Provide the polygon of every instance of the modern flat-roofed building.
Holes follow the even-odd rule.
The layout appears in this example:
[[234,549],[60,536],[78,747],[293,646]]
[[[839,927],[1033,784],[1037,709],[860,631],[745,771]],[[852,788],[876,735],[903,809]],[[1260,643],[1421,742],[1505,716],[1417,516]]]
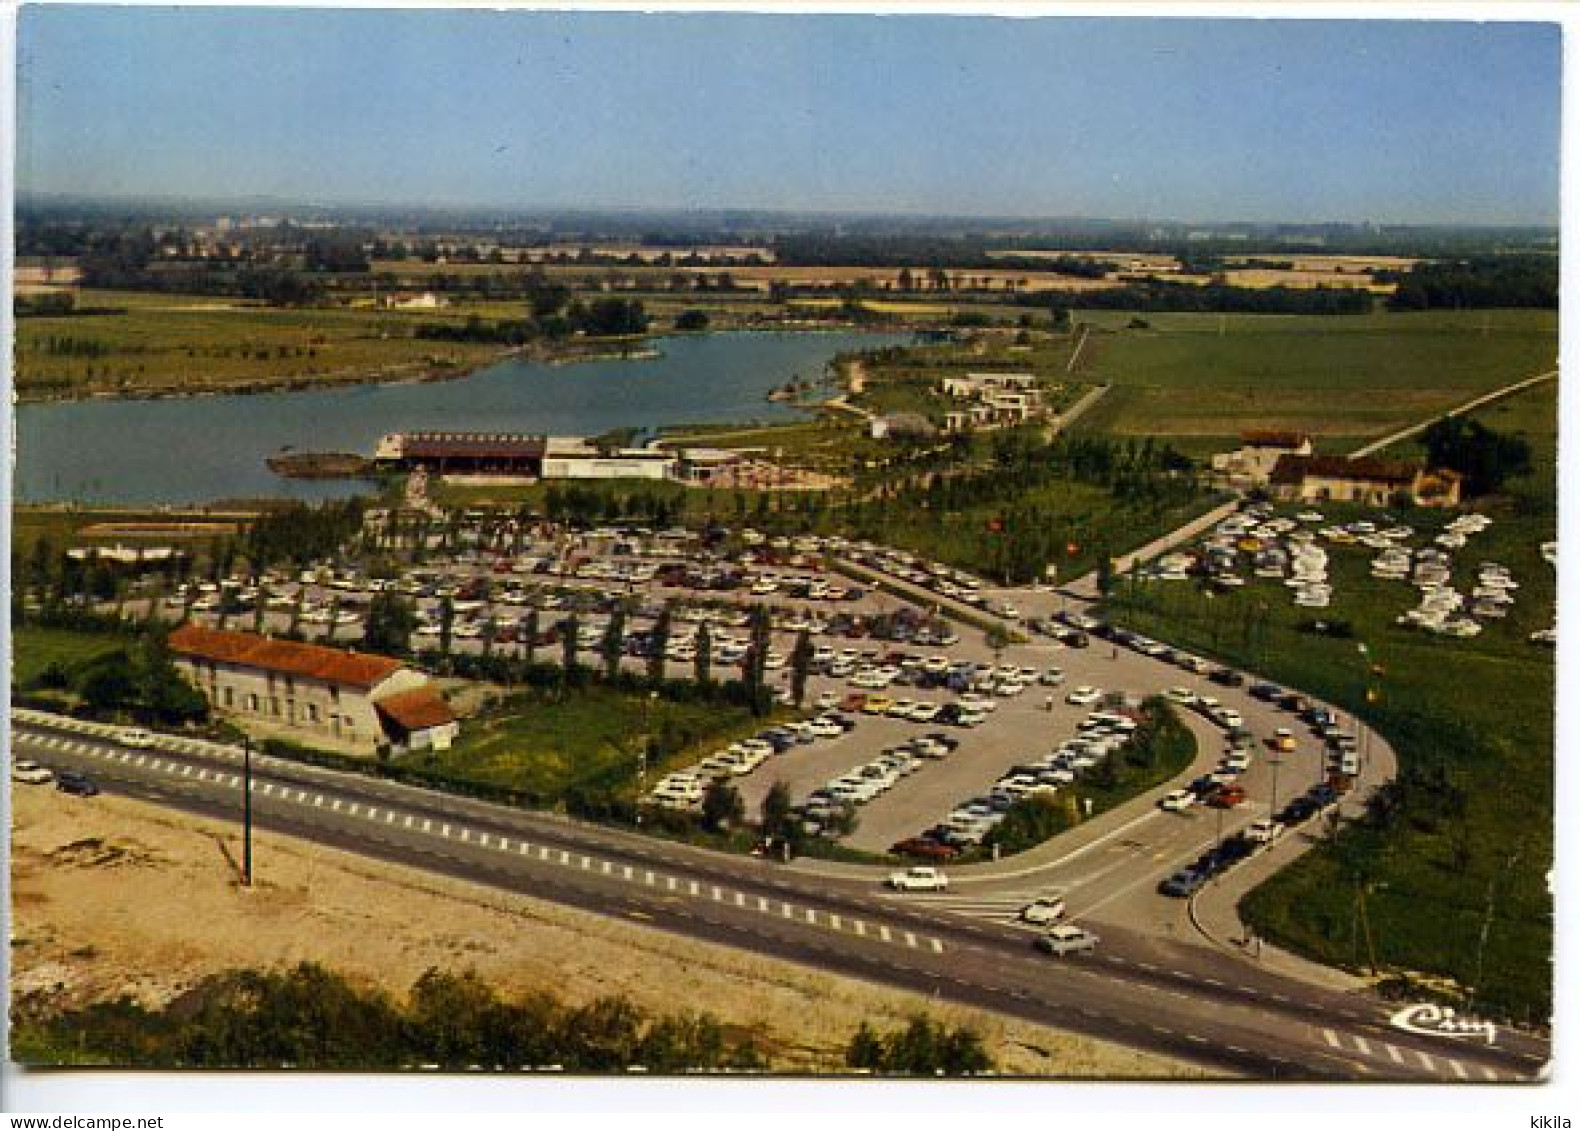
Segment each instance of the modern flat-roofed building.
[[177,669],[203,693],[214,710],[250,732],[344,752],[372,754],[383,748],[399,751],[429,747],[446,748],[458,732],[456,718],[426,674],[390,657],[188,624],[171,631],[169,642]]

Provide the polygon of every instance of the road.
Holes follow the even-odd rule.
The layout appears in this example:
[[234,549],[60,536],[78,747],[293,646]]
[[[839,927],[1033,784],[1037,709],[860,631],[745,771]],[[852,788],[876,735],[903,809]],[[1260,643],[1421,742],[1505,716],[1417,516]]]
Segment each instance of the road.
[[[932,900],[878,894],[871,881],[814,875],[651,839],[259,756],[254,759],[254,810],[259,826],[353,852],[642,923],[688,937],[728,945],[1136,1046],[1258,1079],[1509,1082],[1532,1079],[1547,1059],[1546,1043],[1522,1034],[1500,1033],[1494,1046],[1404,1032],[1389,1025],[1390,1008],[1359,994],[1326,990],[1244,964],[1213,949],[1106,927],[1098,955],[1054,960],[1032,950],[1026,929],[954,913]],[[13,734],[16,753],[54,766],[86,769],[105,789],[211,817],[236,817],[242,780],[236,753],[127,749],[94,734],[17,720]]]

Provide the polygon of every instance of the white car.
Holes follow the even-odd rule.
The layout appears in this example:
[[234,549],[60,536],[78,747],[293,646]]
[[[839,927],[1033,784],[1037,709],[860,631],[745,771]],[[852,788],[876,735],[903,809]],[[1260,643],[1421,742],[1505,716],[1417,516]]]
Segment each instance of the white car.
[[1038,925],[1050,925],[1062,918],[1066,912],[1065,899],[1060,895],[1048,895],[1036,899],[1021,909],[1018,917],[1025,922]]
[[52,771],[36,762],[28,760],[20,760],[14,763],[11,774],[13,781],[25,784],[46,784],[54,780],[54,775]]
[[886,882],[888,887],[897,891],[946,891],[948,887],[948,877],[938,868],[924,866],[916,866],[902,872],[891,873]]
[[820,710],[831,710],[838,706],[840,698],[835,692],[827,691],[819,695],[815,701],[816,708]]
[[1073,705],[1086,706],[1098,702],[1102,697],[1103,693],[1100,689],[1084,685],[1074,688],[1066,697],[1066,702]]
[[1038,678],[1039,683],[1045,686],[1058,686],[1064,682],[1065,676],[1061,669],[1057,667],[1050,667],[1042,672]]
[[1249,770],[1251,763],[1250,755],[1242,750],[1234,750],[1225,754],[1220,762],[1224,769],[1240,773]]
[[1166,698],[1173,702],[1187,707],[1192,706],[1197,702],[1197,694],[1187,687],[1177,686],[1168,689],[1165,693]]
[[1070,954],[1095,951],[1098,937],[1085,929],[1071,924],[1060,924],[1051,928],[1037,939],[1035,944],[1038,949],[1055,956],[1062,956]]
[[1270,818],[1260,818],[1252,823],[1245,831],[1244,836],[1253,843],[1268,844],[1279,837],[1284,830],[1284,826],[1279,822]]
[[155,736],[147,730],[140,728],[124,728],[116,733],[115,740],[121,745],[133,748],[143,749],[152,748],[156,742]]
[[1196,802],[1196,796],[1189,790],[1180,789],[1170,792],[1159,801],[1159,805],[1163,810],[1173,812],[1181,812],[1193,806]]

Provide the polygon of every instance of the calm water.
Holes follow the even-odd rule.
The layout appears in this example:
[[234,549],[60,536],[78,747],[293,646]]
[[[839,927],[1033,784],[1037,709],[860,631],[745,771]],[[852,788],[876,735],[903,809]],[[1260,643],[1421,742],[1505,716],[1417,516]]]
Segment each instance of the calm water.
[[355,493],[355,483],[287,481],[269,471],[263,460],[283,448],[371,452],[378,437],[388,432],[430,429],[516,431],[557,435],[593,435],[615,427],[782,420],[799,416],[795,409],[765,400],[767,391],[797,377],[817,380],[829,359],[842,350],[906,342],[908,336],[846,333],[722,333],[654,341],[662,357],[644,361],[602,361],[556,366],[507,360],[456,381],[417,385],[364,386],[328,391],[143,401],[102,401],[29,405],[18,408],[15,496],[19,502],[84,501],[139,504],[178,503],[271,496],[317,499]]

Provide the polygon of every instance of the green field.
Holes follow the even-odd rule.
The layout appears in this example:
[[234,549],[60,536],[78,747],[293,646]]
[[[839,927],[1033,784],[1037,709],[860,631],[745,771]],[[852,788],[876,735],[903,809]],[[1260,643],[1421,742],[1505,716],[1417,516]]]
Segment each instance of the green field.
[[87,291],[79,296],[79,305],[124,308],[126,313],[19,319],[16,325],[16,384],[23,399],[96,394],[190,393],[263,386],[309,387],[353,381],[409,379],[463,369],[495,357],[502,351],[494,345],[416,340],[409,335],[417,321],[460,316],[454,312],[381,312],[346,309],[275,309],[221,299]]
[[696,761],[717,747],[755,732],[764,725],[744,708],[647,698],[601,686],[588,686],[568,692],[563,699],[551,691],[530,691],[516,697],[494,712],[467,721],[457,744],[449,751],[419,754],[402,760],[407,765],[458,780],[520,791],[551,803],[573,792],[625,793],[634,801],[638,771],[638,754],[649,738],[659,743],[664,755],[646,767],[649,784],[670,770]]
[[12,637],[12,666],[11,679],[13,686],[26,687],[34,683],[43,672],[52,665],[57,665],[68,673],[101,656],[125,649],[132,643],[132,639],[109,634],[30,626],[15,626]]
[[1327,317],[1176,315],[1146,315],[1149,330],[1124,329],[1129,317],[1079,318],[1108,328],[1092,338],[1082,359],[1083,377],[1111,382],[1114,392],[1080,425],[1084,430],[1196,440],[1232,436],[1245,429],[1288,428],[1312,432],[1326,451],[1343,451],[1361,441],[1439,412],[1485,391],[1552,368],[1557,356],[1557,315],[1539,310]]

